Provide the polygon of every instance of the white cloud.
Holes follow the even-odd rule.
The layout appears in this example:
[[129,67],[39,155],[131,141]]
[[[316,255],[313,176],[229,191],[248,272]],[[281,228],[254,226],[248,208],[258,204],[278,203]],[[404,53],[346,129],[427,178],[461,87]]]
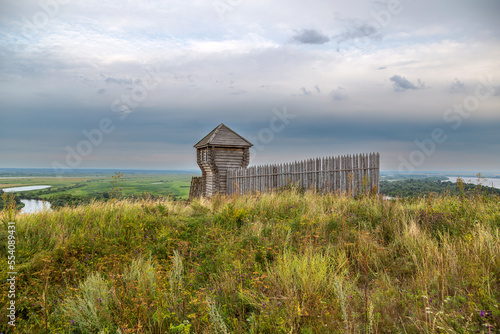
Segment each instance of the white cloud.
[[[131,1],[69,1],[35,33],[27,34],[23,31],[23,17],[30,20],[43,9],[36,0],[7,3],[0,17],[4,33],[0,38],[0,99],[9,101],[12,113],[24,109],[22,114],[49,109],[51,100],[60,99],[110,113],[110,102],[124,94],[128,94],[148,76],[148,67],[157,67],[161,82],[135,109],[149,108],[174,123],[199,118],[209,110],[217,117],[266,122],[267,110],[287,104],[303,116],[351,117],[354,123],[358,116],[440,122],[445,109],[463,100],[476,86],[481,75],[492,75],[496,86],[500,86],[498,26],[491,13],[497,5],[488,0],[481,6],[461,0],[447,2],[438,7],[431,1],[402,1],[403,12],[391,16],[389,24],[381,28],[370,12],[387,9],[385,5],[369,1],[308,3],[299,0],[267,2],[261,0],[234,2],[230,10],[221,18],[210,1]],[[471,118],[498,121],[499,97],[491,97]],[[45,96],[44,108],[29,109],[26,100],[40,101]],[[403,94],[394,93],[394,83],[401,89],[412,90]],[[63,133],[69,124],[61,122],[58,132]],[[299,43],[289,43],[294,37]],[[142,118],[139,112],[133,117]]]

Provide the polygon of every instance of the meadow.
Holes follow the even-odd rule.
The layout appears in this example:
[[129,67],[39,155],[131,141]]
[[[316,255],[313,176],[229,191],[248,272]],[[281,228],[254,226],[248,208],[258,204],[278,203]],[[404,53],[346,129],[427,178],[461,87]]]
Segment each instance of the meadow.
[[[2,222],[0,248],[2,291],[7,291],[7,221],[16,221],[16,309],[16,333],[474,333],[497,333],[500,328],[500,196],[489,194],[432,195],[388,201],[377,195],[355,198],[343,195],[302,192],[292,188],[282,192],[175,202],[168,198],[116,199],[28,215],[20,215],[4,210],[0,215]],[[1,304],[4,310],[8,301],[6,293],[2,293]],[[1,322],[1,331],[8,332],[6,321]]]
[[37,191],[21,192],[17,194],[24,198],[37,198],[49,200],[51,196],[65,195],[82,196],[92,197],[101,194],[110,192],[113,187],[112,183],[115,182],[115,188],[121,188],[121,194],[125,196],[139,196],[143,194],[147,194],[165,196],[171,196],[177,199],[184,200],[188,198],[189,192],[189,188],[192,175],[188,173],[154,173],[142,174],[138,173],[128,174],[125,171],[117,182],[113,178],[114,174],[105,174],[99,173],[93,174],[62,177],[31,177],[9,178],[0,179],[0,189],[4,188],[28,186],[41,185],[49,185],[52,187],[46,189]]

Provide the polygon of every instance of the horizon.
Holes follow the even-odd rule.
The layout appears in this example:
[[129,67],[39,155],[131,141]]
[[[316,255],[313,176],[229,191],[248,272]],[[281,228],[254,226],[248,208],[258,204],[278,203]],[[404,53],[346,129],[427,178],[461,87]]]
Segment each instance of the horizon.
[[[107,168],[79,168],[67,172],[67,174],[76,173],[81,173],[89,171],[98,171],[111,173],[120,172],[146,172],[150,173],[157,172],[174,174],[177,173],[191,173],[200,174],[202,170],[196,169],[141,169]],[[481,177],[500,177],[500,173],[493,171],[478,172],[474,171],[463,171],[443,170],[439,171],[425,170],[412,172],[408,171],[388,170],[380,170],[380,174],[396,174],[409,175],[432,174],[451,176],[451,174],[457,174],[458,177],[461,174],[475,177],[477,174],[481,174]],[[32,171],[34,172],[39,171],[50,172],[56,175],[55,177],[64,177],[64,175],[59,175],[51,168],[19,168],[16,167],[12,168],[0,168],[0,179],[2,172],[15,171]]]
[[381,153],[381,170],[413,173],[450,170],[463,173],[500,173],[500,28],[496,14],[500,12],[500,1],[490,0],[474,3],[465,0],[376,2],[367,0],[318,2],[313,5],[296,0],[275,2],[218,0],[211,2],[90,0],[85,2],[28,0],[4,3],[0,19],[3,34],[0,38],[0,102],[0,168],[49,168],[60,174],[76,169],[145,170],[198,170],[193,145],[222,122],[253,144],[250,155],[252,165],[281,163],[318,157],[375,152]]

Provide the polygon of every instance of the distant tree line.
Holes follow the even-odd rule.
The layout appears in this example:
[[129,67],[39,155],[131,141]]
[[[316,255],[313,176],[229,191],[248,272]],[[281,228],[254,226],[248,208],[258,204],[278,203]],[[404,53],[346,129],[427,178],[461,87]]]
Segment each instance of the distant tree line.
[[51,208],[55,209],[67,206],[71,206],[72,207],[82,205],[86,205],[94,201],[106,201],[110,199],[110,195],[109,192],[103,192],[101,193],[96,193],[89,195],[81,196],[83,195],[60,194],[51,196],[47,200],[51,203]]
[[465,194],[481,193],[484,194],[495,194],[500,195],[500,189],[479,185],[461,183],[460,186],[449,181],[436,180],[435,178],[429,178],[425,179],[410,179],[394,181],[380,181],[380,193],[393,197],[412,197],[424,195],[431,193],[456,195]]
[[83,187],[86,185],[82,183],[78,183],[71,186],[67,186],[55,188],[54,187],[48,188],[42,190],[34,191],[24,192],[22,196],[23,199],[44,200],[46,199],[41,197],[42,196],[48,195],[54,193],[63,192],[72,189]]

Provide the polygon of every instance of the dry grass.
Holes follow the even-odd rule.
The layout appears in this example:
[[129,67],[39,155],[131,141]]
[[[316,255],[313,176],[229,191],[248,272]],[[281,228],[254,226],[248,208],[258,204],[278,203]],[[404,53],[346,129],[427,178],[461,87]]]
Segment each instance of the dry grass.
[[[327,194],[301,193],[292,190],[280,193],[201,199],[189,203],[155,200],[95,202],[85,207],[67,208],[53,212],[16,216],[18,285],[17,308],[17,329],[19,333],[171,333],[206,333],[211,332],[260,333],[494,333],[500,329],[500,201],[498,197],[481,195],[425,197],[407,200],[385,201],[376,196],[357,198]],[[2,279],[6,274],[6,229],[1,232]],[[0,213],[0,219],[7,221],[8,213]],[[2,303],[8,302],[4,293]]]

